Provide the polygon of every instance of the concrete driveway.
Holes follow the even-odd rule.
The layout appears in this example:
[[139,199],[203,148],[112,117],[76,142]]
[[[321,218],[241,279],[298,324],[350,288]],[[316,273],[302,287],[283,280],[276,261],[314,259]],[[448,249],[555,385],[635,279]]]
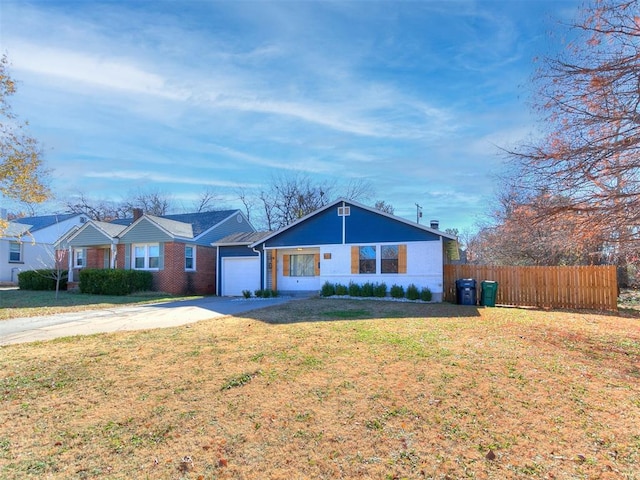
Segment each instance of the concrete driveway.
[[228,315],[233,315],[264,307],[286,303],[298,297],[280,297],[264,299],[251,299],[223,297],[208,297],[201,299],[180,301],[166,303],[124,307],[58,314],[46,316],[19,318],[0,321],[0,345],[4,345],[54,339],[60,337],[78,335],[88,335],[97,333],[173,327]]

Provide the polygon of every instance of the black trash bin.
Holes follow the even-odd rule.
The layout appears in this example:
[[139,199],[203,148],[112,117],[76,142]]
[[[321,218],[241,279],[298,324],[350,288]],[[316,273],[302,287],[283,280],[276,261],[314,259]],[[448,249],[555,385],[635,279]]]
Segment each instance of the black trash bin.
[[498,286],[498,282],[494,281],[482,281],[481,284],[481,304],[484,306],[495,307],[496,298]]
[[477,305],[476,280],[474,279],[457,279],[456,282],[456,293],[457,303],[461,305]]

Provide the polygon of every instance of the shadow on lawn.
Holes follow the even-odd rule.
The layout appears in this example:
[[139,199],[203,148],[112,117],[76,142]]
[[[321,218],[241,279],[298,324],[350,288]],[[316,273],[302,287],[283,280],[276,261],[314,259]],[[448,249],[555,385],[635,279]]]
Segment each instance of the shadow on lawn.
[[303,322],[315,322],[395,318],[457,318],[480,317],[478,307],[472,306],[456,305],[448,303],[426,303],[400,302],[388,300],[376,300],[366,299],[360,300],[344,298],[328,298],[315,297],[301,300],[292,300],[281,305],[263,308],[251,311],[250,318],[272,324],[287,324]]

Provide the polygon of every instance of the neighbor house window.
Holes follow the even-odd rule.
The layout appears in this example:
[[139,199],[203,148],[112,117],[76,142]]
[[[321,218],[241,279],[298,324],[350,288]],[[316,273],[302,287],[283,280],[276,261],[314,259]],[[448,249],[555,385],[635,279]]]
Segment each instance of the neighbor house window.
[[194,270],[195,268],[195,248],[192,246],[187,245],[186,247],[185,245],[185,270]]
[[359,249],[359,274],[376,274],[376,246],[360,246]]
[[9,262],[21,262],[22,260],[22,246],[20,242],[18,242],[12,241],[11,243],[10,241],[9,252]]
[[314,276],[315,272],[315,254],[295,254],[290,256],[290,276]]
[[85,266],[85,259],[84,250],[82,249],[77,249],[79,250],[74,250],[74,268],[81,268]]
[[133,269],[158,269],[159,267],[160,251],[159,244],[140,244],[132,246],[134,250]]
[[398,245],[382,245],[381,248],[381,273],[399,273],[398,267],[399,263],[398,262],[399,258],[398,251]]

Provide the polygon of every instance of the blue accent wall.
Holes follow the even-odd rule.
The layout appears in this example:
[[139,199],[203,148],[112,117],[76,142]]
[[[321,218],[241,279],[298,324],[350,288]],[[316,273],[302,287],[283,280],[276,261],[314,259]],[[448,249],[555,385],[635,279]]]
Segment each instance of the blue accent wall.
[[346,228],[346,244],[353,244],[393,242],[423,241],[438,241],[440,237],[433,233],[423,230],[419,227],[410,225],[374,212],[351,206],[351,215],[347,217]]
[[[420,227],[411,225],[384,215],[354,206],[347,203],[350,208],[350,215],[345,217],[345,244],[352,244],[421,241],[439,241],[440,236],[424,230]],[[268,247],[277,247],[338,244],[342,243],[342,217],[337,215],[338,205],[335,205],[319,213],[267,240],[264,245]]]
[[253,249],[249,248],[246,246],[219,246],[219,257],[237,257],[258,256],[258,253],[254,252]]
[[277,247],[305,245],[338,244],[342,243],[342,217],[338,216],[337,211],[338,206],[334,206],[313,216],[266,241],[266,247]]

